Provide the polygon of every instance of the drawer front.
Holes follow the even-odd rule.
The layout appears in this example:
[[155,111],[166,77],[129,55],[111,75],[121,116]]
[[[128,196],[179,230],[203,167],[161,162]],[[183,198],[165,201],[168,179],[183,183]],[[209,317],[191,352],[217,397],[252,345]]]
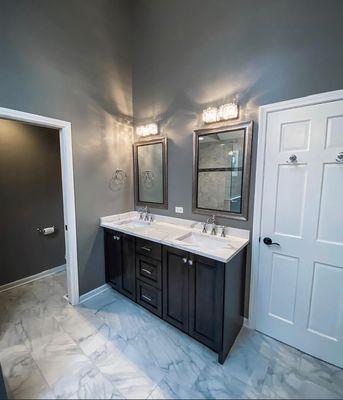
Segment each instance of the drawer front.
[[148,256],[157,260],[161,260],[162,252],[162,248],[161,244],[157,243],[147,240],[139,238],[136,238],[136,252],[143,255]]
[[144,282],[137,280],[136,291],[137,289],[137,303],[139,304],[151,312],[162,318],[162,299],[160,290]]
[[140,254],[136,254],[136,277],[142,281],[151,285],[157,288],[161,289],[161,262],[153,259],[149,257],[144,256]]

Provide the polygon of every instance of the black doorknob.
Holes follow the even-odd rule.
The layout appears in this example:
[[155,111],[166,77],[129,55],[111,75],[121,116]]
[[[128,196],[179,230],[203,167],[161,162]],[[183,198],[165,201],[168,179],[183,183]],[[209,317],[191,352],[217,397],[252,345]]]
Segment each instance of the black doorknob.
[[280,246],[280,244],[276,242],[273,242],[271,238],[269,237],[265,237],[263,240],[264,244],[266,244],[268,246],[273,245]]

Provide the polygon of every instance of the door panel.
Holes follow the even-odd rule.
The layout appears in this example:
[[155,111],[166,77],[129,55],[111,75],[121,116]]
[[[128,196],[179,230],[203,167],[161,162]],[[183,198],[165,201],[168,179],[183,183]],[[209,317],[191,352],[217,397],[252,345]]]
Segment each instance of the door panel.
[[336,342],[340,339],[340,326],[342,323],[342,309],[343,305],[341,289],[343,285],[343,268],[336,267],[319,263],[315,263],[312,290],[308,328],[312,333],[320,335]]
[[[343,226],[342,222],[343,174],[343,164],[336,161],[338,153],[343,151],[343,101],[334,102],[296,108],[268,113],[267,125],[261,227],[261,237],[270,237],[281,246],[266,246],[261,239],[260,250],[260,260],[257,296],[257,329],[265,333],[313,355],[343,367],[343,287],[342,283],[343,265]],[[297,156],[297,162],[292,162],[292,155]]]
[[135,301],[135,242],[135,238],[132,236],[121,234],[121,262],[122,266],[121,287],[118,289],[125,295]]
[[[302,236],[306,189],[307,177],[307,167],[304,165],[299,165],[295,168],[289,165],[280,165],[278,169],[277,186],[276,203],[275,224],[274,233],[291,236],[300,237]],[[292,190],[287,186],[288,181],[293,183]]]
[[307,121],[289,122],[281,125],[281,130],[280,151],[285,151],[308,150],[309,146],[310,130],[310,122],[308,119]]
[[339,115],[337,116],[328,117],[327,122],[328,120],[327,127],[326,144],[326,148],[339,148],[343,147],[343,115]]
[[298,258],[284,255],[277,253],[273,253],[271,287],[269,305],[269,314],[286,322],[293,324],[294,322],[294,312],[296,300],[297,279],[299,262]]
[[[343,166],[338,164],[324,164],[322,191],[320,205],[318,229],[318,240],[323,241],[330,242],[333,244],[343,245],[343,227],[342,218],[337,217],[342,213],[343,195]],[[336,184],[341,181],[341,184]]]
[[188,332],[188,264],[183,261],[188,259],[188,252],[165,246],[163,248],[163,318],[170,323],[183,331]]
[[121,288],[122,276],[122,257],[120,236],[120,232],[109,231],[105,231],[105,251],[106,277],[106,281],[110,283],[114,288],[118,290]]
[[213,260],[193,255],[193,264],[190,269],[189,282],[189,334],[212,349],[218,351],[220,344],[222,322],[223,302],[224,268],[224,263],[218,263]]

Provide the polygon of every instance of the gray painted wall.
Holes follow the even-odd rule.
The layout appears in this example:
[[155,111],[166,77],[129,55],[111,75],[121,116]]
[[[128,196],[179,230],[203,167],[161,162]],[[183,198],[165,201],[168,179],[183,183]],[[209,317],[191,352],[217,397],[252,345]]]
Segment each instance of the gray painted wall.
[[[0,119],[0,213],[1,229],[0,252],[1,265],[0,272],[0,285],[5,284],[34,275],[54,267],[65,265],[65,249],[63,204],[59,134],[58,130],[2,119]],[[54,234],[45,236],[38,232],[36,228],[43,228],[55,225],[56,230]]]
[[[295,1],[277,0],[135,0],[134,5],[134,34],[133,103],[134,117],[137,122],[159,120],[164,134],[169,137],[169,210],[157,212],[173,215],[175,205],[184,207],[184,217],[203,221],[203,216],[193,215],[191,209],[192,187],[192,131],[200,126],[201,110],[209,105],[217,105],[238,96],[242,109],[243,120],[253,119],[257,123],[259,106],[265,104],[343,88],[343,31],[342,26],[343,0],[299,0]],[[257,132],[255,124],[253,147],[252,178],[250,196],[250,216],[248,222],[226,221],[230,226],[251,229]],[[248,268],[247,283],[251,279]]]
[[[127,126],[125,117],[132,117],[131,56],[131,33],[130,2],[123,0],[33,0],[18,1],[1,0],[0,25],[0,106],[61,119],[72,122],[72,130],[78,245],[80,290],[82,294],[104,283],[104,269],[102,233],[98,226],[99,217],[132,209],[133,202],[131,170],[131,128]],[[109,182],[116,166],[129,172],[129,181],[122,191],[110,191]]]

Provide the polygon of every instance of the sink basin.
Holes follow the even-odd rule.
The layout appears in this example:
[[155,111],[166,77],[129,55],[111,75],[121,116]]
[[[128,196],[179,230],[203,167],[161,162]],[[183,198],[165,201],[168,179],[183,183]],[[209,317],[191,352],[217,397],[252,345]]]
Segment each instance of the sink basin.
[[125,220],[118,223],[121,225],[125,225],[126,227],[135,228],[148,227],[150,224],[150,222],[141,221],[137,220]]
[[200,246],[208,249],[215,250],[224,249],[222,248],[228,247],[228,243],[225,240],[204,235],[192,232],[184,235],[176,239],[177,240],[183,242],[184,244],[188,244],[194,246]]

